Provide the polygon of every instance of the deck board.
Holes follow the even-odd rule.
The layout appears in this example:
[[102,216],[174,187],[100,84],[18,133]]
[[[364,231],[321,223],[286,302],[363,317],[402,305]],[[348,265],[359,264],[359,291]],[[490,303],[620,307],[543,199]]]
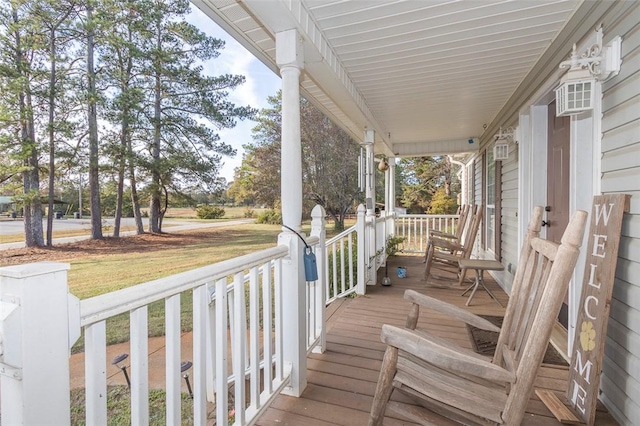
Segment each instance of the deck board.
[[[379,339],[382,324],[404,325],[410,304],[402,298],[406,289],[413,289],[464,308],[467,297],[460,296],[465,287],[442,288],[430,287],[422,280],[424,265],[419,256],[398,256],[390,263],[389,274],[400,264],[408,269],[408,277],[402,279],[392,276],[392,287],[368,286],[366,296],[338,300],[328,308],[327,347],[323,354],[312,353],[308,359],[308,385],[300,398],[280,395],[257,421],[257,425],[357,425],[366,425],[385,348]],[[434,312],[423,312],[419,320],[419,326],[466,348],[472,347],[468,331],[463,323]],[[557,390],[565,389],[569,367],[549,366],[543,365],[535,382],[538,387]],[[528,426],[560,425],[533,392],[522,424]],[[505,311],[483,291],[479,289],[467,310],[476,314],[501,316]],[[487,274],[485,283],[505,307],[509,298]],[[384,425],[414,425],[391,410],[387,410]],[[596,425],[613,426],[617,424],[606,411],[598,411]],[[410,398],[396,391],[392,396],[392,400],[407,404],[415,404]]]

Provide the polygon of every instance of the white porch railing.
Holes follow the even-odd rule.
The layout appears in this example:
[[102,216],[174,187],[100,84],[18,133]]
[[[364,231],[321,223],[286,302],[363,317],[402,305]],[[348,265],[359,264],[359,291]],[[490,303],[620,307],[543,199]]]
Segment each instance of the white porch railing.
[[[207,415],[206,408],[207,400],[215,401],[217,424],[226,425],[228,421],[228,405],[229,385],[234,384],[235,412],[236,421],[243,424],[256,416],[272,396],[280,391],[288,379],[291,366],[283,361],[282,340],[281,294],[283,283],[281,269],[282,260],[288,253],[287,247],[279,246],[259,252],[81,301],[80,308],[81,325],[85,333],[86,412],[87,424],[107,424],[106,391],[106,319],[127,312],[130,316],[131,404],[132,424],[148,425],[148,304],[164,299],[165,311],[167,423],[180,425],[181,365],[183,357],[193,357],[194,424],[206,424]],[[180,354],[180,296],[184,291],[191,291],[193,299],[193,354]],[[231,372],[227,363],[231,358]]]
[[356,291],[357,279],[357,264],[356,260],[357,256],[356,248],[357,240],[357,227],[354,225],[328,240],[326,244],[327,254],[326,270],[327,278],[326,299],[328,304],[337,299],[348,295]]
[[395,221],[395,235],[406,237],[402,246],[402,251],[410,253],[425,253],[429,231],[433,229],[441,232],[454,233],[458,224],[459,215],[430,215],[407,214],[403,215],[398,215]]
[[[48,263],[0,268],[0,336],[2,340],[0,374],[2,422],[8,424],[68,424],[70,411],[68,350],[77,339],[80,329],[84,329],[85,361],[86,424],[107,425],[107,354],[106,321],[117,315],[128,315],[130,320],[131,425],[149,424],[148,306],[155,302],[165,303],[166,416],[168,424],[181,424],[181,361],[191,358],[194,401],[193,424],[204,425],[207,421],[206,402],[215,402],[217,425],[228,425],[229,391],[233,385],[235,424],[245,425],[255,420],[273,397],[289,385],[293,395],[306,385],[306,355],[311,351],[323,351],[325,346],[325,305],[352,292],[365,294],[364,275],[373,273],[381,263],[377,251],[385,246],[389,217],[366,221],[363,205],[358,210],[358,223],[325,243],[324,210],[318,207],[313,211],[312,231],[306,242],[316,255],[319,279],[304,283],[303,295],[292,297],[293,289],[302,287],[304,274],[287,272],[302,266],[301,252],[306,250],[294,236],[285,238],[289,243],[201,268],[80,301],[67,292],[66,264]],[[191,292],[192,302],[193,353],[181,353],[180,296]]]

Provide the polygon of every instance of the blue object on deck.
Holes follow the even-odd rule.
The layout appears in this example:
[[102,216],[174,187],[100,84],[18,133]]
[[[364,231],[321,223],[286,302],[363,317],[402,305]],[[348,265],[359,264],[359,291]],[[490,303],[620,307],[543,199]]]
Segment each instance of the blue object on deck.
[[407,276],[407,271],[405,267],[397,267],[397,272],[398,278],[406,278]]

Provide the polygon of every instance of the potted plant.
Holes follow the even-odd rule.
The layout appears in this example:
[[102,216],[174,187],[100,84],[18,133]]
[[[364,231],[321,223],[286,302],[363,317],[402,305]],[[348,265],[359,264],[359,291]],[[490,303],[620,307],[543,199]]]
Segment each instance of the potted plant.
[[385,247],[385,251],[387,258],[385,262],[385,275],[382,281],[382,285],[387,286],[391,286],[391,281],[388,275],[388,261],[390,257],[396,254],[400,250],[398,246],[405,241],[405,237],[399,236],[389,235],[386,240]]

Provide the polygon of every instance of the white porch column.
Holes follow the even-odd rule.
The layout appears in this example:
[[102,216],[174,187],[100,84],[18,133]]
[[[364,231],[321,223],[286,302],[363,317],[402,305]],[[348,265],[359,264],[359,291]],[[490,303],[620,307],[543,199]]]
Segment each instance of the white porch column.
[[388,174],[389,178],[388,182],[389,196],[387,207],[388,212],[386,213],[391,217],[387,222],[390,235],[391,234],[395,234],[395,206],[396,194],[395,190],[396,182],[395,176],[396,170],[396,157],[389,157],[388,161],[389,165]]
[[[376,244],[375,205],[376,201],[375,184],[375,174],[374,143],[375,131],[366,129],[364,137],[366,152],[365,156],[366,170],[366,215],[368,231],[367,236],[368,253],[372,256],[376,251]],[[366,269],[371,272],[366,283],[369,285],[376,285],[377,274],[375,266],[376,260],[375,258],[368,260],[367,265],[374,263],[372,267]]]
[[[276,33],[276,60],[281,72],[282,82],[282,129],[281,152],[281,195],[283,224],[299,232],[301,228],[302,208],[302,169],[300,127],[300,102],[299,81],[303,64],[303,54],[301,41],[295,29]],[[283,354],[285,361],[292,363],[290,386],[283,391],[298,398],[306,387],[306,340],[307,318],[305,309],[306,301],[306,286],[303,261],[303,245],[297,235],[283,227],[283,231],[278,238],[278,245],[286,245],[289,249],[289,257],[285,258],[282,265],[283,281]]]
[[303,53],[300,38],[295,30],[288,30],[276,34],[276,58],[282,78],[282,102],[281,169],[281,195],[283,223],[297,231],[301,230],[302,204],[302,168],[300,130],[300,93],[299,88],[301,71],[303,67]]
[[385,191],[385,216],[387,216],[389,212],[390,206],[390,174],[390,167],[388,167],[386,171],[384,173],[385,185],[384,183]]
[[365,130],[364,140],[366,151],[365,155],[366,171],[366,175],[365,190],[366,198],[372,201],[366,205],[367,211],[367,216],[375,216],[375,171],[374,148],[374,138],[375,134],[373,130]]
[[70,301],[67,284],[68,263],[41,262],[30,264],[0,268],[0,330],[2,334],[2,378],[0,382],[2,423],[9,425],[70,425],[70,416],[69,350],[73,340],[79,336],[79,312],[73,312],[70,319]]

